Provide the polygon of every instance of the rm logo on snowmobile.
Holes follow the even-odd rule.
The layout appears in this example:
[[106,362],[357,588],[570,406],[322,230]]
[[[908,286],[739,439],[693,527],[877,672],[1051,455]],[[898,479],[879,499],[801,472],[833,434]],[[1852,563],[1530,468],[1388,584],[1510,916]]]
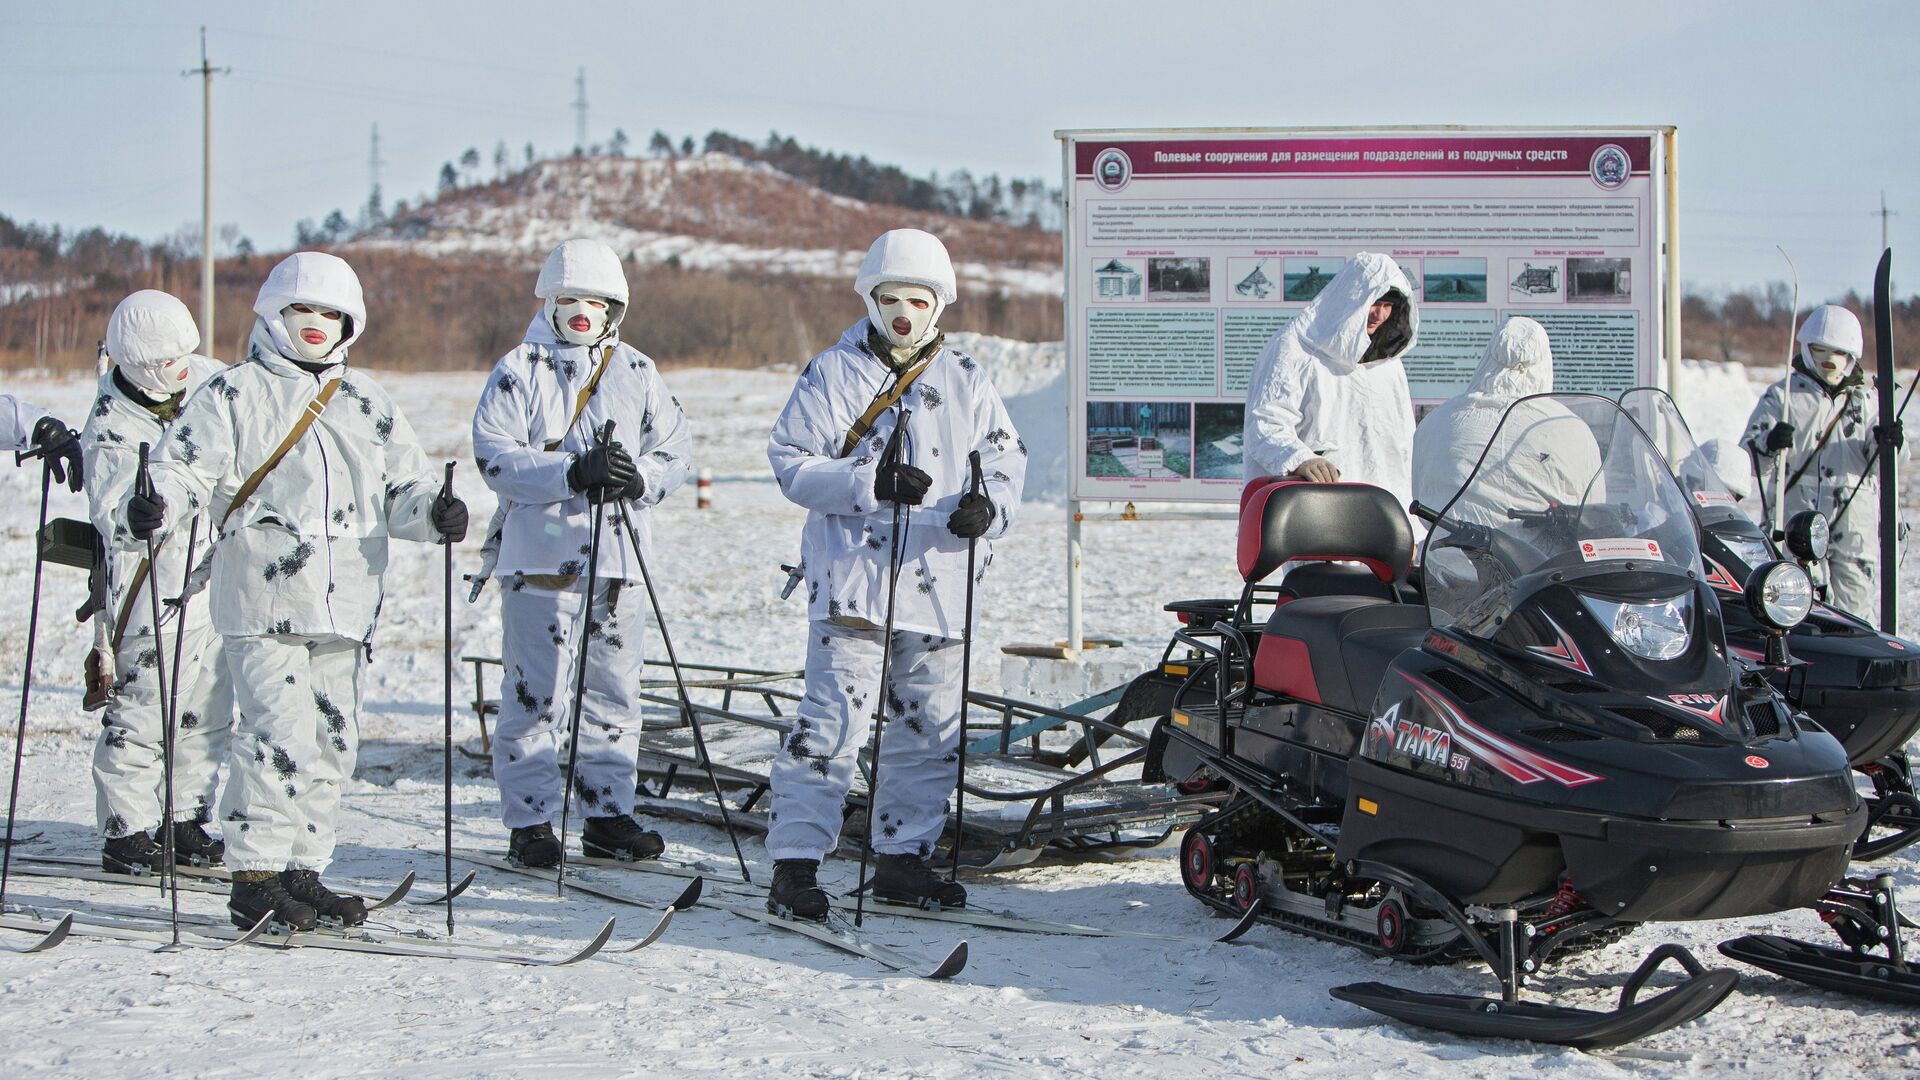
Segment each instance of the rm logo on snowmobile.
[[1702,706],[1710,708],[1720,702],[1719,696],[1699,693],[1671,694],[1668,699],[1676,704],[1684,706]]

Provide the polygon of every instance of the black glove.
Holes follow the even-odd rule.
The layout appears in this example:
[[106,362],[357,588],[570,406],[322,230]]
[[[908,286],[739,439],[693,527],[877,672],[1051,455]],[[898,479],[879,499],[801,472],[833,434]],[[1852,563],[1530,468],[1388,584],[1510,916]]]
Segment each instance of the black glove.
[[437,497],[430,509],[430,521],[446,543],[458,543],[465,539],[469,525],[469,515],[465,503],[459,498],[444,492]]
[[909,464],[896,462],[882,467],[877,471],[874,487],[874,492],[877,499],[905,505],[920,505],[931,485],[932,479],[929,474]]
[[1795,428],[1792,424],[1784,422],[1777,422],[1767,434],[1764,442],[1764,446],[1767,453],[1772,454],[1791,446],[1795,432]]
[[961,497],[956,507],[949,517],[947,527],[952,534],[963,539],[972,539],[982,536],[991,527],[996,515],[995,505],[984,492],[969,492]]
[[[1896,418],[1891,425],[1891,445],[1897,451],[1904,445],[1904,431],[1903,422]],[[1876,444],[1882,439],[1885,429],[1883,425],[1874,425],[1873,434]]]
[[597,503],[619,497],[636,476],[635,465],[619,442],[596,445],[584,454],[576,456],[568,471],[567,480],[573,491],[586,493],[590,502]]
[[129,533],[137,540],[147,540],[160,530],[165,521],[166,501],[156,492],[142,494],[136,491],[126,502],[126,522]]
[[30,437],[31,446],[41,451],[56,482],[65,483],[76,493],[81,491],[83,486],[83,468],[77,433],[49,414],[36,421]]
[[622,491],[621,496],[623,500],[636,502],[641,499],[646,490],[646,483],[644,475],[638,471],[636,466],[633,477]]

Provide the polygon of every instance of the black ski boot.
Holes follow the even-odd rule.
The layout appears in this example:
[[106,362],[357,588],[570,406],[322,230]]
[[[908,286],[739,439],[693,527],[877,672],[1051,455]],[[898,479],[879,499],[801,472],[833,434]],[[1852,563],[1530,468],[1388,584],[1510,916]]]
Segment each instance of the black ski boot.
[[276,921],[295,931],[313,930],[317,923],[317,914],[313,906],[296,899],[287,892],[279,873],[271,871],[241,871],[233,873],[228,907],[233,924],[243,929],[249,929],[271,911]]
[[956,909],[965,907],[967,894],[961,885],[940,875],[929,866],[926,860],[914,855],[875,853],[876,865],[871,894],[880,900],[931,909]]
[[774,876],[767,902],[767,911],[777,916],[824,922],[830,909],[830,902],[826,893],[817,884],[818,861],[807,859],[782,859],[775,862]]
[[221,865],[224,854],[224,842],[211,836],[205,829],[203,820],[196,818],[173,823],[173,839],[175,860],[178,865],[206,867]]
[[523,867],[539,869],[550,869],[558,867],[561,855],[561,846],[550,824],[543,823],[537,825],[513,829],[510,840],[509,860]]
[[143,830],[124,837],[106,840],[103,846],[102,868],[110,873],[145,875],[158,873],[164,868],[165,852],[149,833]]
[[358,926],[366,921],[367,913],[364,901],[360,897],[335,894],[321,882],[317,870],[286,870],[279,875],[286,892],[296,900],[311,906],[318,918],[337,921],[344,926]]
[[582,852],[587,856],[632,861],[646,860],[658,858],[664,850],[664,842],[658,833],[645,829],[630,814],[607,817],[588,817],[581,837]]

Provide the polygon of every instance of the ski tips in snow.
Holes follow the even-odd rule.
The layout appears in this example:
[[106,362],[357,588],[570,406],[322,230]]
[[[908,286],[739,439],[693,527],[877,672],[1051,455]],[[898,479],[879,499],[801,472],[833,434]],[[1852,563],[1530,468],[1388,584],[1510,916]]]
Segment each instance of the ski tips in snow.
[[1264,898],[1255,898],[1233,927],[1224,934],[1215,939],[1217,943],[1232,943],[1247,933],[1259,920],[1264,910],[1265,902]]
[[451,889],[433,897],[418,899],[409,899],[407,903],[418,906],[429,906],[443,904],[467,891],[476,880],[478,871],[470,869]]
[[51,929],[47,931],[32,945],[22,948],[6,946],[7,951],[17,954],[29,954],[47,951],[61,944],[71,933],[75,917],[70,913]]

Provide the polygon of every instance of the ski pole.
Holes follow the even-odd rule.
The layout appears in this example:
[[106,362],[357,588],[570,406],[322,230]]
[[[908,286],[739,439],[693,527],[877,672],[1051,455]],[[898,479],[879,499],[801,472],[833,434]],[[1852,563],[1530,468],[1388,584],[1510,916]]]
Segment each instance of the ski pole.
[[[1795,351],[1795,324],[1797,317],[1799,282],[1796,268],[1784,248],[1776,246],[1788,263],[1794,282],[1792,305],[1788,314],[1788,329],[1787,370],[1780,385],[1782,394],[1782,423],[1791,427],[1793,359]],[[1775,456],[1774,464],[1776,496],[1774,501],[1771,534],[1776,543],[1784,538],[1784,511],[1787,493],[1787,460],[1793,448],[1790,443]]]
[[696,752],[707,775],[744,880],[751,885],[751,878],[706,746],[698,713],[691,702],[682,671],[672,642],[633,520],[628,500],[622,499],[618,516],[624,527],[642,577],[675,681],[683,717],[692,730]]
[[[453,646],[452,623],[453,595],[453,543],[449,540],[444,547],[443,638],[444,712],[443,753],[444,780],[443,787],[443,866],[446,883],[446,918],[448,935],[453,936],[455,928],[452,852],[453,725]],[[446,462],[442,499],[452,499],[455,461]]]
[[[34,533],[35,556],[32,597],[30,608],[29,627],[22,681],[20,708],[16,731],[5,840],[0,846],[0,910],[4,910],[5,893],[10,873],[11,852],[14,842],[24,743],[27,725],[33,664],[37,635],[37,620],[44,555],[40,537],[46,525],[51,478],[51,462],[41,453],[42,463],[42,478],[38,528]],[[35,453],[29,452],[16,454],[16,464],[21,464]]]
[[[163,751],[166,756],[163,766],[163,781],[167,787],[165,805],[170,812],[172,801],[171,783],[172,779],[171,739],[166,730],[165,712],[170,698],[157,574],[150,573],[146,585],[150,600],[150,611],[156,658],[156,678],[158,682],[158,698],[163,708]],[[166,864],[160,883],[171,895],[173,904],[172,937],[171,946],[179,946],[176,869],[172,861],[171,817],[161,823],[164,835],[163,854]],[[154,493],[149,470],[150,445],[143,442],[138,447],[138,470],[135,483],[136,493],[150,497]],[[149,568],[157,568],[160,543],[150,534],[145,541]]]
[[[197,544],[197,529],[190,527],[180,595],[175,603],[176,627],[170,689],[164,718],[163,737],[165,799],[163,811],[163,858],[167,867],[174,941],[158,951],[175,951],[183,948],[178,941],[177,843],[174,833],[174,819],[177,805],[174,784],[175,755],[178,743],[177,725],[181,662],[183,653],[187,603]],[[148,579],[149,589],[157,592],[158,574],[151,572]],[[156,623],[156,638],[161,633]],[[149,567],[158,567],[151,560]]]
[[[593,509],[586,580],[586,590],[577,643],[576,681],[569,730],[568,764],[563,781],[563,807],[561,819],[560,854],[556,878],[556,894],[564,897],[564,879],[567,857],[566,845],[570,813],[571,793],[575,783],[579,733],[583,709],[588,647],[593,625],[591,614],[597,582],[597,563],[604,517],[605,499],[593,500],[593,492],[588,492]],[[615,425],[612,419],[594,435],[593,446],[597,448],[611,442]]]
[[[864,902],[867,891],[867,868],[873,853],[873,839],[881,771],[880,751],[887,706],[891,693],[890,674],[898,579],[904,546],[902,533],[909,520],[901,503],[893,502],[887,602],[882,641],[882,660],[878,699],[875,710],[870,752],[871,762],[866,833],[863,844],[856,903],[855,927],[863,926]],[[883,452],[881,468],[898,462],[904,449],[904,434],[912,412],[901,405],[896,425]]]
[[[949,880],[957,880],[964,837],[965,774],[967,747],[966,726],[969,704],[976,564],[978,536],[968,540],[968,565],[963,618],[961,683],[957,778],[955,793],[955,824],[952,867]],[[970,481],[968,494],[976,494],[984,487],[980,451],[975,450],[969,453]]]

